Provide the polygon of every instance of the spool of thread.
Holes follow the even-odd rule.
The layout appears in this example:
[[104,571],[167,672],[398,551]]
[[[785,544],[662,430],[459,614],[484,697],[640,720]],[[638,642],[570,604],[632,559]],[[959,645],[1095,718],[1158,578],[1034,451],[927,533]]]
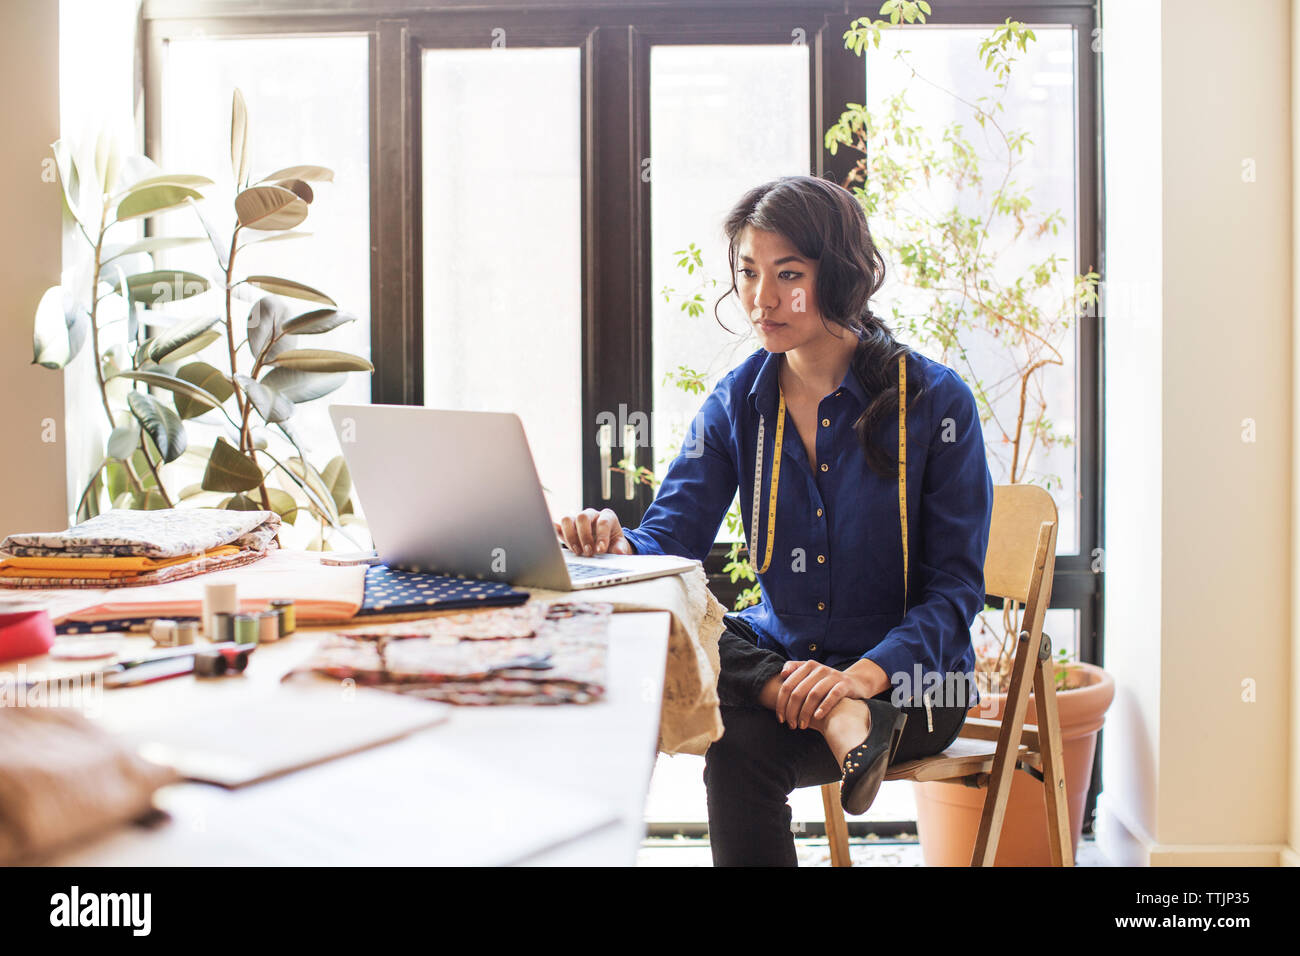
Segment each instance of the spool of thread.
[[199,629],[198,622],[194,621],[176,621],[176,644],[180,646],[194,645]]
[[208,632],[209,640],[214,643],[228,643],[234,641],[234,616],[230,613],[217,611],[213,613],[211,620],[211,626]]
[[49,652],[54,642],[54,626],[48,613],[43,607],[32,602],[31,601],[0,601],[0,661],[5,661],[43,655]]
[[156,646],[176,647],[178,640],[177,621],[170,619],[155,619],[151,625],[151,635]]
[[231,581],[226,583],[210,583],[205,585],[202,609],[202,626],[211,641],[229,640],[215,636],[215,624],[214,615],[219,612],[233,615],[239,612],[237,585]]
[[268,643],[278,641],[280,634],[281,614],[275,610],[267,610],[257,614],[259,628],[258,637],[258,643]]
[[280,614],[280,636],[288,636],[296,631],[296,619],[295,602],[291,599],[274,599],[269,602],[271,608]]
[[238,644],[257,644],[259,637],[259,620],[257,615],[248,613],[243,613],[234,615],[234,642]]
[[194,665],[194,673],[196,677],[215,677],[224,676],[227,670],[227,663],[224,657],[216,651],[204,650],[196,655]]

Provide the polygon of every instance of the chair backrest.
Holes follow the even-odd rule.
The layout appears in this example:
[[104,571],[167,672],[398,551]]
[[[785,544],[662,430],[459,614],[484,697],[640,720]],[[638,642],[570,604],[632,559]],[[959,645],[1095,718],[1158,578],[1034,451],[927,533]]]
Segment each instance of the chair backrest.
[[[1035,560],[1044,521],[1052,524],[1051,545],[1054,551],[1058,518],[1056,505],[1050,494],[1039,486],[1024,484],[995,485],[989,542],[984,567],[986,595],[1012,599],[1022,605],[1028,604],[1034,584]],[[1048,587],[1050,594],[1050,570],[1054,565],[1054,554],[1048,552]]]

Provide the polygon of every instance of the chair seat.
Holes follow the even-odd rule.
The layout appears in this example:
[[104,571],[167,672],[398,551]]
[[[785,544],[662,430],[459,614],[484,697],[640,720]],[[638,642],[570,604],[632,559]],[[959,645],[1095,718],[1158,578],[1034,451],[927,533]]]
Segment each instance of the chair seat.
[[[958,737],[943,753],[912,760],[891,766],[885,776],[884,780],[942,781],[991,771],[996,749],[996,741]],[[1029,754],[1029,748],[1022,744],[1018,749],[1018,755],[1021,760]]]

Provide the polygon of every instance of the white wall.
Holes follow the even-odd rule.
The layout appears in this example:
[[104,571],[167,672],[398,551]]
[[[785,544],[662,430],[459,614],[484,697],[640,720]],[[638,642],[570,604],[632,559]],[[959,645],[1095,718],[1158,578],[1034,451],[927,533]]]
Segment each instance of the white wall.
[[1235,6],[1230,18],[1211,0],[1127,0],[1103,3],[1107,273],[1111,296],[1131,306],[1111,309],[1106,328],[1106,658],[1119,690],[1107,723],[1097,830],[1103,849],[1117,863],[1222,865],[1277,863],[1288,840],[1290,791],[1291,647],[1292,382],[1291,14],[1288,0],[1260,0]]
[[[0,535],[18,531],[66,528],[63,376],[32,364],[33,313],[43,291],[59,282],[61,219],[60,186],[42,178],[42,163],[59,134],[58,69],[58,3],[47,0],[6,0],[0,18],[0,95],[5,100],[0,119],[0,207],[5,210],[5,228],[0,231],[0,409]],[[55,436],[54,442],[43,441],[43,432]],[[55,430],[51,433],[43,424],[48,418]]]

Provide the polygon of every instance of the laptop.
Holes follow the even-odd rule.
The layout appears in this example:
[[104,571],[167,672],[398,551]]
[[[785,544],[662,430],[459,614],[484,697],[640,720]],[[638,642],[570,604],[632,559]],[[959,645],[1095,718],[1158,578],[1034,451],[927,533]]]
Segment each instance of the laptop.
[[679,573],[701,565],[699,561],[672,555],[577,555],[562,547],[552,521],[522,424],[514,413],[442,410],[417,406],[332,404],[329,413],[369,525],[378,558],[389,567],[505,582],[513,585],[565,591],[589,589]]

